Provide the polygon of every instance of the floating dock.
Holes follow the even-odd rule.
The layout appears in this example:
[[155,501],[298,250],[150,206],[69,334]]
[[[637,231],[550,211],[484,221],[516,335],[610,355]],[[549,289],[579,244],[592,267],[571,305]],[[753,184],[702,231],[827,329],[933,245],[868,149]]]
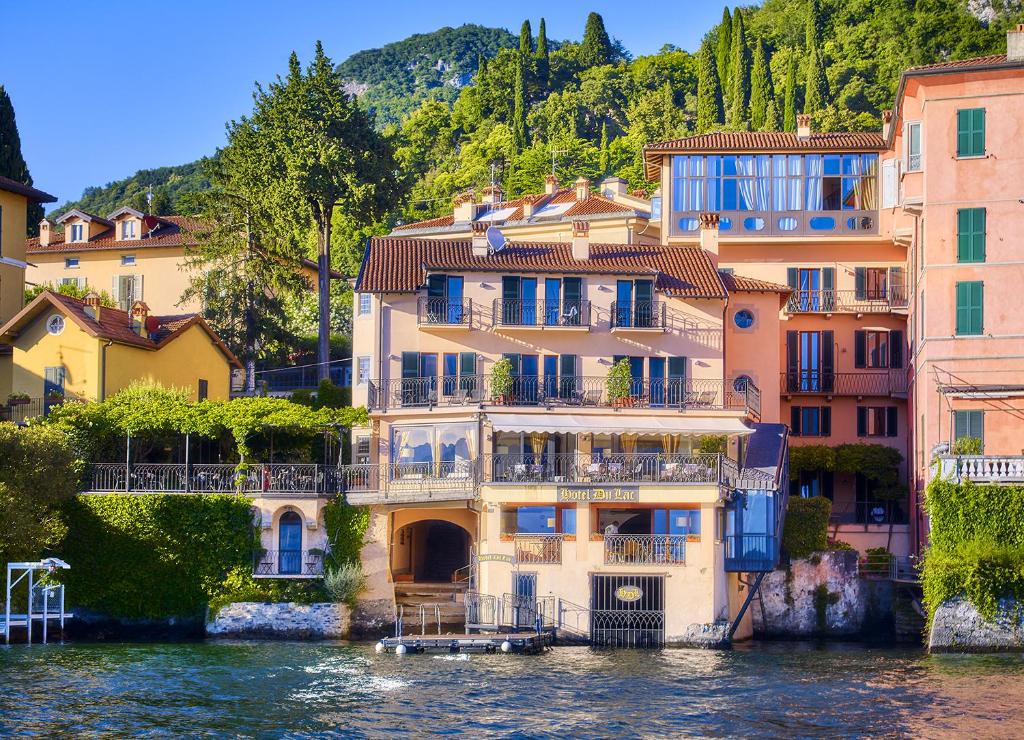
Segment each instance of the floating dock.
[[548,631],[540,632],[519,632],[472,634],[428,635],[413,635],[384,638],[376,646],[377,652],[384,652],[400,654],[433,652],[454,653],[468,652],[537,654],[542,652],[550,646],[554,636]]

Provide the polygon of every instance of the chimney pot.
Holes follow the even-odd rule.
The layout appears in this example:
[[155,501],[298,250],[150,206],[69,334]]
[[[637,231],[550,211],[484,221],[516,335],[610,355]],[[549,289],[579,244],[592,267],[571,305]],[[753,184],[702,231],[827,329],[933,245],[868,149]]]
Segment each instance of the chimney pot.
[[51,231],[50,228],[50,222],[45,218],[39,222],[39,245],[45,247],[50,244]]
[[1017,24],[1015,28],[1007,31],[1007,61],[1024,61],[1024,24]]
[[99,294],[94,291],[90,291],[83,297],[83,302],[85,306],[85,311],[93,320],[98,322],[100,320],[101,304],[101,299]]
[[502,202],[503,196],[503,192],[500,186],[496,185],[492,185],[482,189],[482,195],[481,202],[491,204]]
[[486,233],[489,226],[488,222],[474,222],[471,224],[472,234],[472,255],[478,257],[486,257],[489,251]]
[[580,176],[575,183],[576,197],[577,201],[584,201],[590,198],[590,181],[586,178]]
[[700,245],[702,249],[709,253],[712,260],[717,267],[719,256],[719,238],[720,214],[713,212],[701,212],[698,217],[700,232]]
[[589,221],[576,220],[572,222],[572,255],[574,260],[588,260],[590,255]]
[[130,322],[133,328],[142,338],[148,338],[147,325],[147,321],[149,314],[149,308],[147,304],[140,300],[133,302],[130,311]]
[[475,194],[471,189],[456,196],[453,201],[455,222],[469,222],[473,221],[475,214]]
[[613,200],[620,196],[625,196],[628,192],[628,184],[624,179],[617,177],[606,177],[601,184],[601,189],[602,195]]
[[551,195],[555,193],[558,189],[558,183],[557,178],[553,175],[550,174],[545,176],[545,194]]
[[797,138],[804,139],[811,137],[811,124],[812,118],[810,114],[800,114],[796,116],[797,132]]

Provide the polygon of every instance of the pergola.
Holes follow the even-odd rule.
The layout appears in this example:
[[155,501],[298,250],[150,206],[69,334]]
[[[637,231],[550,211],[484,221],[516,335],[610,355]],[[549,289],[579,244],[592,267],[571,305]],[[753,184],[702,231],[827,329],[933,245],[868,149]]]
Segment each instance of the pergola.
[[[42,643],[47,643],[49,620],[59,621],[62,635],[64,627],[65,619],[73,616],[65,613],[64,586],[60,584],[37,583],[36,572],[52,573],[60,569],[69,569],[70,565],[54,556],[35,562],[11,562],[6,565],[6,582],[3,630],[6,645],[10,643],[10,631],[13,626],[26,626],[28,644],[32,642],[32,629],[33,621],[39,619],[42,624]],[[25,614],[12,614],[12,592],[24,580],[27,585],[27,608]]]

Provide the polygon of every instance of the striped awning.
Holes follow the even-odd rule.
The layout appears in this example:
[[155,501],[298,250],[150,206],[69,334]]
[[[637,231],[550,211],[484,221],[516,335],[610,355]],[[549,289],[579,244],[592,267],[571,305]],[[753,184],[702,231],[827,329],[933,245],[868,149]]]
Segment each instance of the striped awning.
[[487,415],[494,431],[505,432],[589,433],[606,434],[636,433],[640,434],[725,435],[741,435],[750,434],[754,431],[737,418],[718,417],[655,416],[568,414],[560,411],[559,413],[492,413]]

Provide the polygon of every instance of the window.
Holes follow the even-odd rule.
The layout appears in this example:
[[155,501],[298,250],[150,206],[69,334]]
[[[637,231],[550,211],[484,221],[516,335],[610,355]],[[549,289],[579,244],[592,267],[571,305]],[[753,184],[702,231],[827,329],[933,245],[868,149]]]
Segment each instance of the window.
[[365,385],[368,383],[370,375],[370,357],[365,356],[357,358],[357,385]]
[[922,167],[921,122],[909,122],[906,127],[906,149],[907,153],[906,166],[908,172],[920,171]]
[[2,207],[0,207],[0,256],[4,255],[3,254],[3,241],[2,237],[3,231],[3,223],[2,219],[3,211]]
[[576,507],[536,506],[521,506],[519,507],[503,507],[501,513],[501,534],[508,536],[519,534],[576,534]]
[[65,257],[65,269],[78,269],[80,262],[78,257]]
[[58,314],[54,314],[48,319],[46,325],[47,332],[52,335],[57,336],[63,333],[65,326],[65,320],[63,316]]
[[787,283],[794,291],[790,299],[789,310],[805,312],[831,311],[835,309],[835,268],[800,268],[792,267],[787,269]]
[[73,242],[78,242],[83,241],[84,233],[84,225],[79,223],[75,224],[72,224],[70,228],[71,238],[70,240]]
[[370,315],[372,308],[372,295],[368,293],[359,293],[358,314],[361,316]]
[[957,209],[957,261],[961,263],[985,262],[986,240],[986,208],[981,208]]
[[859,301],[870,300],[887,300],[889,296],[889,269],[882,267],[855,267],[855,299]]
[[902,368],[902,352],[903,332],[899,330],[858,330],[854,332],[855,346],[855,368]]
[[476,423],[460,423],[430,425],[398,426],[392,427],[391,461],[399,467],[395,475],[421,477],[425,475],[464,479],[470,475],[472,461],[476,459]]
[[353,462],[358,465],[366,465],[370,464],[371,443],[371,438],[367,436],[361,436],[356,438],[354,453],[355,458]]
[[72,285],[81,290],[85,289],[87,285],[87,279],[83,277],[79,278],[71,277],[67,277],[60,280],[60,285]]
[[983,281],[978,281],[956,282],[956,335],[983,335]]
[[834,331],[787,331],[787,390],[798,392],[832,392],[834,383]]
[[981,157],[985,155],[985,121],[986,113],[984,108],[957,110],[957,157],[961,158],[974,157]]
[[745,374],[738,376],[734,379],[733,384],[734,391],[738,393],[745,393],[749,385],[752,385],[752,379],[747,375]]
[[802,406],[792,406],[791,411],[791,429],[794,436],[810,437],[815,436],[831,436],[831,406]]
[[750,328],[754,322],[754,315],[749,309],[743,309],[736,312],[734,316],[734,321],[737,327],[744,329]]
[[134,266],[136,263],[136,259],[135,255],[121,255],[121,266]]
[[984,410],[958,410],[954,412],[954,441],[964,438],[976,438],[984,442]]
[[893,406],[881,407],[868,407],[858,406],[857,411],[857,437],[895,437],[897,433],[897,407]]
[[200,401],[206,400],[208,397],[208,380],[204,379],[198,379],[197,395],[197,399]]
[[136,238],[136,222],[133,220],[124,220],[121,225],[121,239],[124,240],[132,239]]
[[143,275],[121,275],[113,277],[113,299],[118,303],[118,307],[124,311],[129,311],[135,302],[143,300]]

